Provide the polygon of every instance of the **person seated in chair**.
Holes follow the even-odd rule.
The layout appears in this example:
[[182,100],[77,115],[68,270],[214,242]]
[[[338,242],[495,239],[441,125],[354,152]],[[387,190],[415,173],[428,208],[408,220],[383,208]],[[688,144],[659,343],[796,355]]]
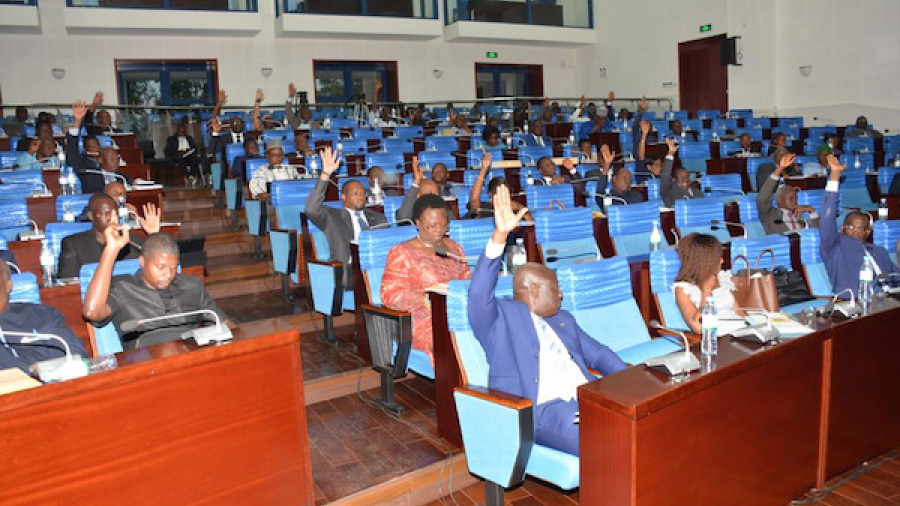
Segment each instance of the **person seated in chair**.
[[[439,195],[439,188],[435,181],[431,179],[424,178],[423,172],[421,168],[418,164],[418,156],[412,156],[412,170],[414,177],[413,181],[409,189],[408,189],[400,206],[395,213],[395,219],[397,222],[404,221],[412,222],[413,214],[413,207],[420,197],[427,195]],[[448,218],[453,219],[452,215],[448,212]]]
[[72,104],[73,116],[73,122],[67,133],[65,143],[66,162],[72,167],[80,181],[82,193],[91,194],[102,191],[105,185],[104,176],[97,172],[101,171],[100,158],[100,145],[98,139],[93,136],[85,136],[82,141],[84,153],[79,152],[78,141],[82,124],[88,108],[83,101],[78,101]]
[[749,133],[744,133],[739,136],[740,148],[728,154],[733,157],[751,157],[760,156],[759,151],[753,145],[753,141]]
[[432,179],[438,187],[438,194],[442,197],[453,197],[455,194],[455,185],[449,181],[449,172],[447,166],[439,161],[432,168]]
[[684,130],[682,122],[678,119],[675,119],[670,122],[670,129],[673,136],[680,142],[683,140],[686,141],[697,141],[696,132]]
[[[760,188],[757,198],[757,204],[758,214],[766,234],[780,234],[797,231],[803,228],[817,227],[819,215],[811,206],[797,206],[797,188],[787,184],[783,185],[776,191],[783,172],[793,164],[795,155],[789,154],[780,158],[780,162],[774,173],[768,177]],[[771,202],[774,194],[778,207],[773,207]],[[801,218],[804,213],[808,213],[808,219]]]
[[839,234],[837,220],[840,177],[846,167],[833,155],[828,155],[827,161],[830,169],[829,179],[826,185],[819,226],[820,238],[819,248],[835,294],[848,289],[857,295],[860,271],[864,259],[869,259],[876,276],[898,271],[885,248],[866,242],[872,231],[872,215],[858,211],[851,212],[845,218]]
[[701,309],[709,298],[713,299],[720,319],[731,319],[744,315],[743,311],[735,310],[734,285],[731,271],[721,269],[723,262],[723,246],[716,237],[707,234],[693,233],[681,239],[678,245],[678,253],[681,264],[673,286],[675,300],[685,322],[693,333],[700,334],[702,330]]
[[552,159],[547,156],[540,157],[536,163],[540,177],[534,179],[534,186],[542,186],[562,184],[579,177],[574,163],[568,159],[564,159],[563,164],[564,171],[557,175],[557,168]]
[[308,219],[324,232],[330,248],[330,260],[344,264],[343,275],[343,288],[349,290],[353,287],[350,265],[351,260],[350,243],[357,241],[360,232],[367,228],[387,223],[385,215],[365,208],[366,192],[362,184],[353,179],[343,184],[341,191],[342,209],[337,209],[324,205],[325,195],[329,186],[334,184],[330,178],[340,165],[340,156],[328,146],[319,153],[322,159],[322,171],[306,202],[305,211]]
[[242,181],[246,181],[246,162],[251,159],[260,158],[259,145],[256,139],[246,138],[243,143],[244,154],[235,157],[232,163],[231,170],[232,177],[239,179]]
[[533,121],[531,124],[530,132],[523,137],[524,146],[547,147],[553,147],[552,140],[544,134],[544,121],[539,119]]
[[834,154],[831,148],[828,144],[824,144],[817,149],[816,162],[806,162],[801,168],[802,175],[808,177],[823,177],[828,175],[828,156]]
[[98,90],[95,94],[90,107],[85,116],[84,122],[88,135],[94,136],[101,135],[111,135],[117,133],[123,133],[122,129],[114,127],[111,115],[108,110],[103,109],[96,113],[97,108],[103,104],[104,94]]
[[773,156],[776,151],[780,148],[787,150],[786,143],[786,138],[785,134],[781,132],[776,133],[772,134],[772,139],[767,152],[767,156]]
[[579,454],[579,437],[577,388],[594,377],[589,368],[609,376],[626,368],[626,364],[606,346],[583,331],[570,313],[559,308],[563,297],[555,272],[541,264],[527,263],[515,270],[513,281],[513,299],[496,299],[495,291],[505,246],[510,233],[517,228],[528,209],[513,212],[508,188],[500,186],[493,198],[495,229],[479,260],[469,289],[468,312],[469,323],[485,354],[489,368],[488,387],[528,399],[534,406],[534,434],[536,443],[575,455]]
[[871,137],[876,139],[883,138],[883,134],[877,130],[868,127],[868,122],[866,116],[861,115],[856,120],[854,127],[847,129],[844,134],[844,138],[867,137]]
[[175,165],[184,171],[186,180],[191,187],[196,186],[198,181],[201,177],[199,158],[196,144],[191,136],[187,132],[187,125],[184,123],[178,123],[175,133],[167,138],[166,145],[164,150],[166,158]]
[[366,176],[369,183],[369,194],[368,198],[371,204],[375,205],[374,190],[376,184],[381,191],[383,196],[399,196],[399,192],[397,178],[398,176],[396,172],[391,173],[391,178],[394,180],[388,183],[385,172],[380,166],[371,166],[366,172]]
[[[2,124],[2,127],[7,136],[14,137],[12,136],[22,137],[25,131],[25,127],[28,123],[28,109],[23,106],[18,106],[15,110],[14,118]],[[10,149],[15,149],[15,146],[10,146]]]
[[[88,356],[82,342],[67,325],[64,318],[57,309],[47,305],[30,303],[11,303],[9,299],[13,286],[9,267],[6,262],[0,262],[0,329],[7,332],[20,332],[50,334],[60,337],[69,345],[72,355]],[[65,349],[57,340],[41,340],[31,343],[21,343],[22,337],[16,336],[3,336],[0,340],[0,369],[17,368],[29,374],[29,367],[37,362],[65,356]]]
[[[600,159],[602,168],[591,170],[586,174],[586,178],[597,177],[597,192],[594,196],[596,203],[599,207],[604,208],[604,198],[610,197],[613,205],[639,203],[644,201],[643,195],[631,189],[632,174],[630,170],[623,166],[613,168],[613,161],[616,154],[610,151],[608,145],[604,144],[601,148]],[[612,189],[606,193],[608,183],[610,176],[612,180]]]
[[492,125],[486,125],[482,131],[482,138],[486,146],[493,147],[503,145],[500,137],[500,132],[498,128]]
[[209,321],[209,315],[182,316],[138,326],[133,332],[123,332],[122,325],[126,322],[200,310],[209,310],[215,312],[224,324],[231,325],[229,318],[216,304],[204,287],[202,281],[195,277],[178,273],[179,249],[174,239],[166,234],[159,233],[150,235],[145,239],[138,260],[141,268],[133,275],[112,277],[114,265],[121,250],[130,244],[129,230],[112,224],[104,230],[105,243],[99,263],[85,295],[83,310],[83,317],[98,327],[112,321],[120,335],[125,349],[132,349],[180,339],[183,332],[199,327],[199,322]]
[[283,164],[284,160],[284,156],[281,141],[276,139],[271,141],[266,149],[267,165],[257,169],[249,182],[249,188],[252,198],[257,198],[260,194],[269,192],[269,187],[273,181],[294,180],[301,178],[298,172],[293,166]]
[[683,166],[673,171],[674,157],[679,147],[678,143],[673,139],[667,138],[666,143],[668,147],[668,152],[664,159],[660,175],[659,189],[662,199],[667,207],[674,207],[675,200],[688,199],[694,199],[703,198],[704,194],[693,187],[689,172]]
[[418,231],[417,236],[391,248],[387,258],[380,288],[381,300],[386,307],[410,312],[412,316],[413,334],[413,348],[424,351],[434,365],[434,351],[431,307],[426,291],[429,287],[446,283],[451,280],[462,280],[471,278],[471,273],[465,259],[461,260],[465,255],[460,245],[446,237],[448,226],[448,214],[445,201],[437,195],[431,194],[419,197],[413,207],[412,219]]
[[[78,277],[83,264],[98,262],[105,247],[106,235],[106,229],[118,223],[118,206],[116,200],[104,193],[93,194],[88,203],[88,216],[92,223],[92,228],[86,231],[71,235],[64,238],[61,243],[57,276],[62,279]],[[138,222],[147,235],[159,232],[160,226],[160,216],[157,208],[153,204],[148,204],[143,207],[144,217],[138,217]],[[118,249],[118,260],[129,258],[137,258],[141,245],[141,240],[139,236],[133,236],[130,243]]]

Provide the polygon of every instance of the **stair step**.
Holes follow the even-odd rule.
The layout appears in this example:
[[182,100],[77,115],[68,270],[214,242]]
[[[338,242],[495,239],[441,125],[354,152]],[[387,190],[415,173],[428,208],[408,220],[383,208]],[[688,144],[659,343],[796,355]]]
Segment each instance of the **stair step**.
[[217,300],[221,298],[239,296],[269,291],[280,291],[281,285],[281,280],[280,275],[273,274],[268,276],[226,281],[221,281],[211,284],[207,280],[207,289],[211,296]]
[[247,256],[248,262],[239,262],[232,265],[221,265],[217,267],[208,266],[206,280],[208,286],[224,282],[247,280],[260,277],[268,277],[272,274],[269,263],[250,260],[249,255],[239,255],[238,256]]
[[227,209],[211,207],[179,210],[174,210],[167,204],[165,215],[165,219],[171,221],[176,221],[184,223],[199,219],[214,217],[226,218],[230,219],[230,214]]
[[214,202],[215,192],[210,188],[198,188],[176,187],[165,187],[164,194],[167,202],[169,201],[182,200],[198,200],[203,199],[211,203]]

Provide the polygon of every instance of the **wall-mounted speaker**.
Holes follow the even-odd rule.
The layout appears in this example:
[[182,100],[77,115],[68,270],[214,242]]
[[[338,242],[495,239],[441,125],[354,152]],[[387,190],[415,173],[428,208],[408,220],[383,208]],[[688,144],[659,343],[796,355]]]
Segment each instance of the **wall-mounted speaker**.
[[728,65],[734,65],[738,66],[742,65],[742,56],[740,46],[740,37],[729,37],[722,40],[720,48],[721,50],[721,63],[723,66]]

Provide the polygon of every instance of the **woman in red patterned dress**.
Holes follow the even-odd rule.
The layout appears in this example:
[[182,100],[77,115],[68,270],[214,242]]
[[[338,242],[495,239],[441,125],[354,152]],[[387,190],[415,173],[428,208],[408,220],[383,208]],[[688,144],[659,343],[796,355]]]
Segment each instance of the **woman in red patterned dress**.
[[[471,278],[471,272],[463,258],[464,254],[460,245],[445,237],[448,226],[448,218],[446,205],[443,199],[436,195],[424,195],[417,200],[413,208],[413,219],[418,230],[418,236],[393,247],[388,255],[381,285],[381,300],[384,305],[393,309],[409,311],[412,315],[413,333],[413,348],[424,351],[429,357],[433,366],[433,339],[431,307],[425,289],[452,280],[462,280]],[[437,256],[436,250],[448,252],[449,256]]]

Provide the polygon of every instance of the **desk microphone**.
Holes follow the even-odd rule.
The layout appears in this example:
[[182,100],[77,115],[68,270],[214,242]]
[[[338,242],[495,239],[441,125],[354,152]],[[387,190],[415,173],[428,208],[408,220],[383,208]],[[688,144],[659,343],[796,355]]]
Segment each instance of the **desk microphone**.
[[[848,318],[854,318],[862,314],[862,310],[856,302],[855,295],[852,289],[848,288],[836,293],[830,303],[819,309],[820,314],[828,314],[832,315],[837,312]],[[849,293],[850,299],[849,301],[837,302],[841,294],[845,293]]]
[[128,185],[127,180],[124,176],[116,172],[112,172],[101,169],[100,170],[90,169],[84,169],[83,172],[87,173],[98,174],[104,176],[104,178],[108,177],[112,177],[121,180],[122,184],[126,186]]
[[459,262],[466,263],[470,262],[472,260],[478,260],[476,259],[470,259],[469,257],[461,256],[463,257],[450,253],[449,250],[444,245],[439,243],[435,246],[434,250],[436,255],[443,258],[447,258],[459,261]]
[[[72,355],[70,346],[62,337],[53,334],[7,331],[0,329],[0,341],[8,345],[27,345],[36,341],[47,340],[57,340],[63,344],[65,356],[59,358],[40,361],[33,364],[30,368],[33,374],[45,383],[60,381],[86,376],[90,371],[87,365],[79,355]],[[18,343],[10,343],[6,342],[6,336],[21,337]]]
[[24,241],[36,240],[40,240],[44,239],[44,233],[40,229],[37,223],[33,220],[29,219],[27,221],[32,227],[30,232],[23,232],[19,233],[19,240]]
[[651,368],[667,373],[670,376],[683,376],[694,370],[700,369],[701,365],[698,359],[690,350],[690,345],[684,333],[684,332],[671,329],[663,326],[656,320],[651,320],[648,326],[661,332],[681,338],[684,347],[684,351],[676,351],[663,356],[649,359],[644,361],[644,364]]
[[748,238],[747,228],[744,224],[736,222],[731,222],[719,220],[711,220],[711,230],[727,230],[727,228],[720,225],[740,227],[743,231],[743,238]]
[[[759,344],[766,344],[774,341],[778,341],[780,337],[780,333],[771,323],[771,319],[769,313],[765,308],[747,307],[735,307],[732,309],[748,312],[747,316],[743,318],[747,326],[731,332],[730,334],[736,339],[752,342]],[[761,314],[761,319],[749,313]]]
[[[810,221],[806,219],[798,216],[797,220],[802,226],[803,229],[809,229],[810,225]],[[783,225],[787,225],[787,224],[784,220],[780,219],[777,219],[773,221],[776,224]]]
[[371,226],[370,226],[365,230],[373,230],[378,229],[389,228],[396,225],[406,224],[410,224],[414,225],[414,221],[410,219],[400,219],[402,220],[397,220],[393,222],[388,222]]
[[[591,258],[584,258],[576,262],[577,263],[586,262],[594,260],[598,260],[604,258],[597,247],[590,249],[571,248],[555,249],[548,249],[546,254],[553,255],[546,258],[546,263],[554,263],[560,260],[582,257],[586,255],[591,255]],[[573,253],[559,255],[559,253],[565,251],[573,251]]]
[[708,193],[716,191],[719,192],[746,195],[744,191],[730,188],[708,187],[703,187],[703,191]]
[[119,327],[120,331],[125,334],[137,331],[137,329],[149,323],[158,321],[171,320],[177,318],[201,314],[211,314],[215,321],[215,326],[202,327],[186,331],[181,334],[182,339],[194,338],[198,346],[203,346],[212,342],[223,342],[231,340],[233,336],[232,332],[227,326],[223,325],[218,314],[211,310],[205,309],[199,310],[191,311],[143,319],[128,320],[122,323]]

